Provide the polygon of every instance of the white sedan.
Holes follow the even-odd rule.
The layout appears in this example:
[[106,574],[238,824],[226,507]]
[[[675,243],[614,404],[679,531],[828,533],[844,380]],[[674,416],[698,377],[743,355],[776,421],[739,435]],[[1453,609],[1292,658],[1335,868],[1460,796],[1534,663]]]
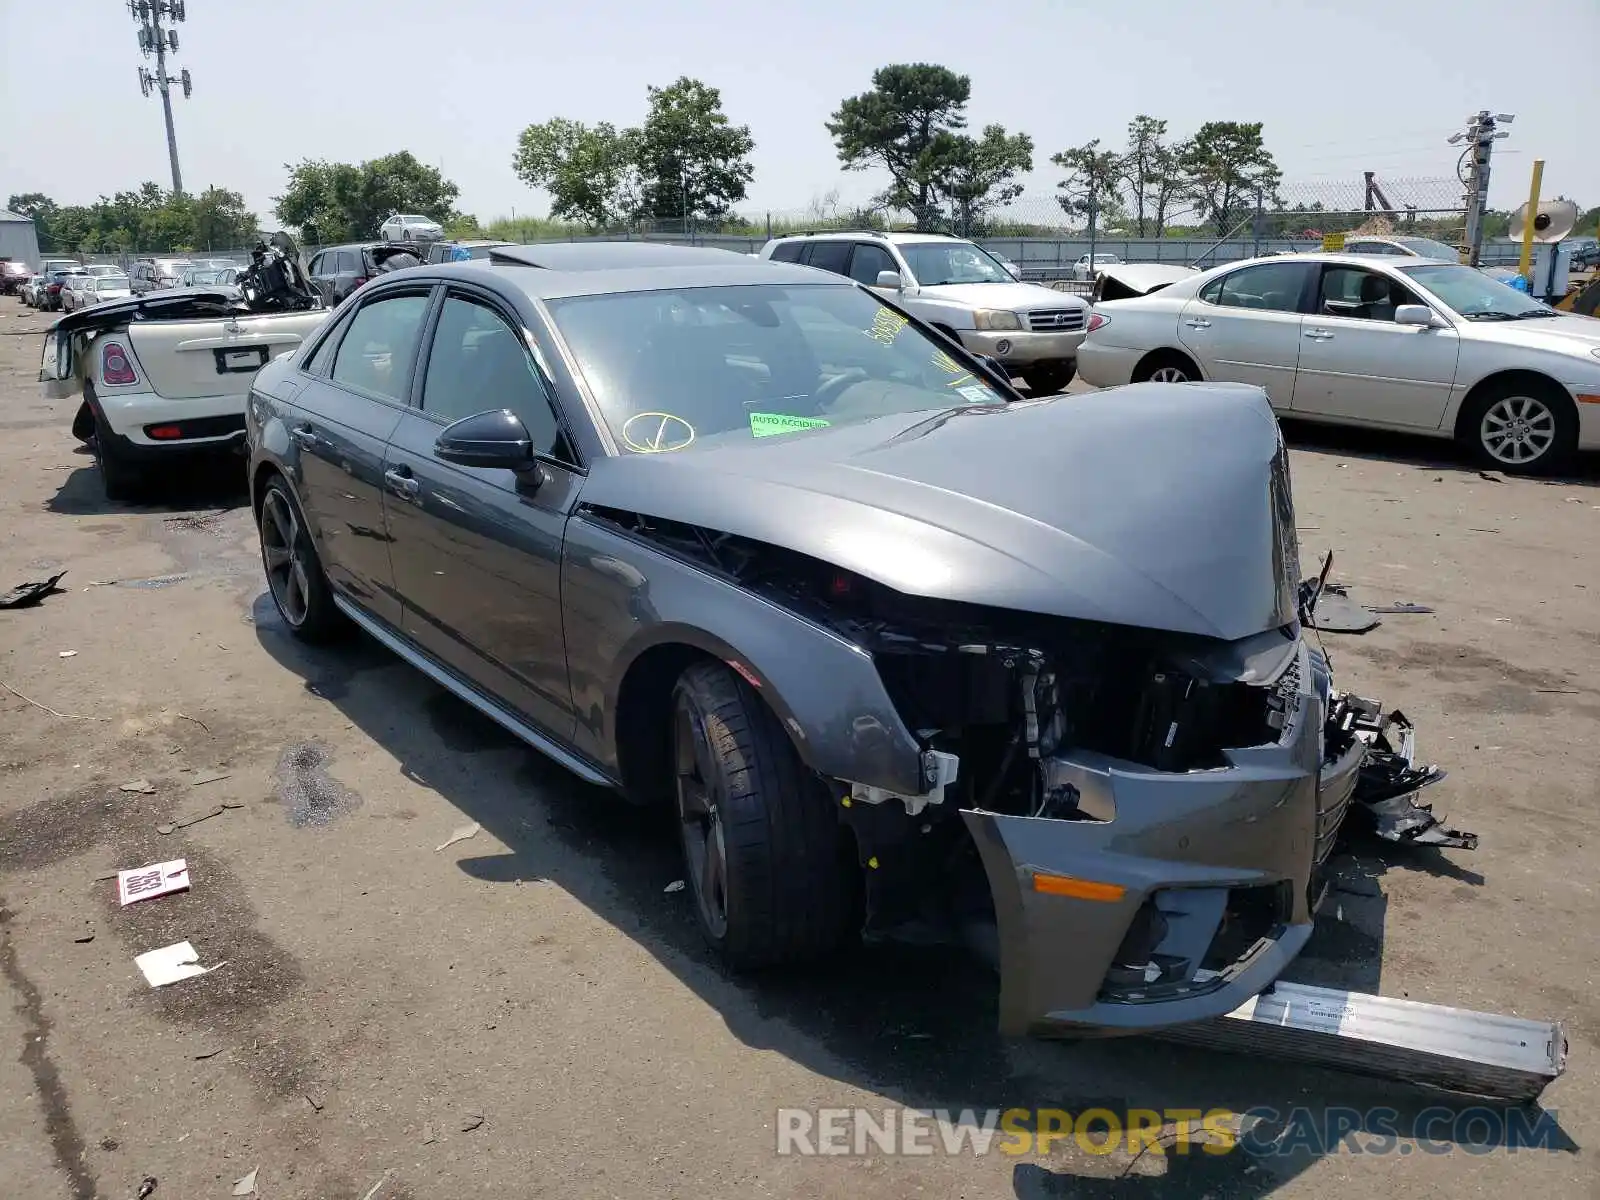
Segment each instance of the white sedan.
[[443,238],[443,230],[440,224],[422,214],[391,214],[380,227],[380,239],[386,243],[434,242]]
[[1151,295],[1096,304],[1078,359],[1080,378],[1099,387],[1139,382],[1230,381],[1259,385],[1281,415],[1459,439],[1489,465],[1522,474],[1553,469],[1578,449],[1600,449],[1600,320],[1563,314],[1469,267],[1431,259],[1311,254],[1232,263],[1173,284]]

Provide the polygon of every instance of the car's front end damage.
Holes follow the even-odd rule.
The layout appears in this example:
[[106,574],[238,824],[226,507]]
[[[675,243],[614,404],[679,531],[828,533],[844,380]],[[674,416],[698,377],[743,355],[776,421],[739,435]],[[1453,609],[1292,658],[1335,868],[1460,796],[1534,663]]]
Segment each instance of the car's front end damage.
[[[821,777],[853,839],[862,871],[867,935],[960,938],[995,952],[1001,976],[1000,1027],[1008,1034],[1139,1032],[1225,1014],[1272,983],[1307,942],[1335,842],[1348,813],[1374,796],[1397,808],[1439,772],[1413,766],[1409,728],[1334,690],[1328,657],[1302,633],[1315,590],[1301,587],[1286,451],[1259,390],[1151,385],[1114,395],[1077,397],[878,430],[842,430],[776,454],[706,451],[696,463],[652,464],[650,489],[595,471],[585,512],[711,571],[767,603],[833,632],[850,651],[870,657],[900,728],[884,743],[914,747],[914,763],[852,762],[840,749],[884,711],[781,711],[803,758]],[[790,665],[738,644],[737,668],[781,705]],[[797,502],[796,488],[812,494],[802,522],[760,502],[762,489]],[[747,478],[745,508],[717,511],[719,487]],[[642,501],[669,485],[676,517],[644,516]],[[1412,805],[1411,841],[1432,818]],[[991,459],[1011,464],[1011,475],[971,467]]]

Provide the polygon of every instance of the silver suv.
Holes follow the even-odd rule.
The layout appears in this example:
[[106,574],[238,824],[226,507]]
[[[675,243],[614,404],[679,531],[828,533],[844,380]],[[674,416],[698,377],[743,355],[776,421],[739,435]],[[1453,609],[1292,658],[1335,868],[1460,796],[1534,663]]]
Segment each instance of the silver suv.
[[937,234],[854,231],[773,238],[759,252],[762,258],[799,263],[847,276],[868,287],[889,295],[900,306],[963,344],[969,351],[994,358],[1013,374],[1021,375],[1033,394],[1047,394],[1063,390],[1075,377],[1077,350],[1085,336],[1089,305],[1085,300],[1036,284],[1019,282],[998,259],[973,242]]

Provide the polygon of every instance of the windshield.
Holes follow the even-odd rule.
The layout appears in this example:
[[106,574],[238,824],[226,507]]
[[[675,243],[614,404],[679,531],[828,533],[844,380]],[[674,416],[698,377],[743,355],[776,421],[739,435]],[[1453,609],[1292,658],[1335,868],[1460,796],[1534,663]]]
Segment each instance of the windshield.
[[100,276],[95,282],[96,291],[108,291],[129,290],[130,285],[128,277],[123,276]]
[[1472,320],[1532,319],[1557,315],[1550,307],[1476,269],[1462,265],[1436,264],[1400,267],[1402,271],[1432,292],[1457,314]]
[[910,267],[918,283],[923,286],[936,286],[944,284],[1015,283],[1014,279],[996,259],[978,246],[967,242],[951,242],[901,244],[898,248]]
[[804,437],[829,426],[854,424],[885,415],[1004,403],[1007,397],[950,355],[947,347],[864,290],[847,286],[745,285],[576,297],[552,302],[549,307],[619,445],[632,453],[658,453],[741,443],[773,436]]
[[185,284],[196,285],[214,284],[222,282],[223,271],[219,269],[202,269],[185,272]]
[[409,214],[401,218],[404,222],[411,223],[431,223],[430,219],[424,215],[418,214]]
[[1460,254],[1456,249],[1436,240],[1421,237],[1405,236],[1392,239],[1397,243],[1421,257],[1441,259],[1452,262],[1459,262]]

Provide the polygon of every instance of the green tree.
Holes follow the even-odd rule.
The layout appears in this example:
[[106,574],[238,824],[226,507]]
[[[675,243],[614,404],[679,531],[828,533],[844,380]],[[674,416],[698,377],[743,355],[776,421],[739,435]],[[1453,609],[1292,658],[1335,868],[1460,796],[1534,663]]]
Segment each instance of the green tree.
[[602,122],[592,127],[570,119],[559,117],[526,127],[520,134],[512,165],[517,177],[529,186],[544,189],[551,197],[551,217],[580,221],[593,230],[625,223],[636,214],[639,190],[634,141],[637,133]]
[[825,125],[835,141],[840,162],[846,170],[884,169],[892,179],[881,200],[888,206],[911,211],[919,229],[934,228],[941,222],[937,199],[951,169],[951,160],[960,154],[958,136],[966,124],[965,109],[971,95],[970,78],[933,63],[885,65],[872,73],[872,89],[843,101]]
[[644,213],[657,220],[682,220],[689,216],[715,220],[726,216],[734,204],[744,199],[754,171],[749,156],[755,145],[748,126],[732,126],[722,110],[720,90],[688,77],[681,77],[666,88],[648,87],[649,111],[641,128],[630,139],[640,180],[640,195]]
[[965,236],[979,236],[987,213],[1010,202],[1022,193],[1023,186],[1016,177],[1032,169],[1033,141],[1026,133],[1008,135],[1002,125],[988,125],[978,138],[955,134],[947,149],[937,182],[938,191],[949,198],[955,210],[959,231]]
[[249,211],[241,194],[227,189],[211,186],[195,198],[192,207],[192,243],[196,249],[219,249],[240,248],[252,245],[259,231],[259,223],[255,214]]
[[443,224],[452,219],[459,190],[456,184],[444,178],[439,170],[422,163],[406,150],[354,164],[309,160],[286,166],[290,178],[284,194],[273,198],[279,220],[298,230],[306,241],[315,244],[376,238],[380,224],[393,212],[419,213]]
[[1262,139],[1263,123],[1215,121],[1204,123],[1186,145],[1181,157],[1181,166],[1194,197],[1198,215],[1212,223],[1218,237],[1224,237],[1253,210],[1259,198],[1276,204],[1281,172]]
[[1126,190],[1138,237],[1160,237],[1173,208],[1186,198],[1189,184],[1181,166],[1185,145],[1166,142],[1167,121],[1140,113],[1128,126],[1126,149],[1120,157],[1120,181]]
[[1080,146],[1067,149],[1052,156],[1051,162],[1069,172],[1066,178],[1058,182],[1058,202],[1066,213],[1085,218],[1092,232],[1121,217],[1124,211],[1119,190],[1124,172],[1121,157],[1114,151],[1100,149],[1099,138]]

